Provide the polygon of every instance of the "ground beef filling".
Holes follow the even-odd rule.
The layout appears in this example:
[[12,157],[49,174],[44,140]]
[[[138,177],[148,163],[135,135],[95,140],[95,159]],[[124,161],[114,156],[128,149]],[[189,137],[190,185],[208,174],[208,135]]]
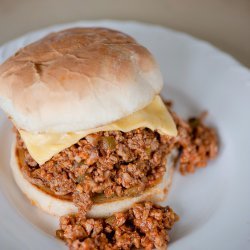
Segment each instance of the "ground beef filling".
[[186,122],[179,117],[173,112],[171,112],[177,126],[178,135],[175,139],[175,144],[178,149],[180,153],[179,158],[179,169],[180,173],[184,175],[188,173],[194,173],[197,168],[206,167],[209,160],[215,159],[218,153],[218,138],[216,132],[213,128],[205,126],[203,122],[207,114],[206,112],[202,113],[199,117],[195,117],[189,118],[187,122]]
[[92,205],[92,197],[97,194],[101,194],[108,198],[115,196],[134,196],[140,194],[147,188],[153,185],[162,178],[166,169],[166,156],[171,151],[174,146],[174,139],[167,136],[163,136],[146,128],[141,128],[125,133],[118,131],[100,132],[89,135],[82,139],[77,143],[56,155],[44,164],[40,166],[32,159],[19,135],[17,135],[18,147],[23,149],[26,163],[21,170],[29,181],[38,186],[47,188],[57,195],[72,195],[74,202],[83,213],[87,212]]
[[71,250],[87,250],[98,249],[102,250],[115,249],[150,249],[165,249],[169,241],[168,231],[172,228],[173,224],[178,220],[178,216],[174,213],[172,209],[168,207],[162,207],[154,205],[150,202],[145,202],[143,203],[135,204],[128,211],[116,213],[111,217],[104,219],[89,219],[74,215],[67,215],[60,218],[60,230],[57,231],[57,236],[66,241]]

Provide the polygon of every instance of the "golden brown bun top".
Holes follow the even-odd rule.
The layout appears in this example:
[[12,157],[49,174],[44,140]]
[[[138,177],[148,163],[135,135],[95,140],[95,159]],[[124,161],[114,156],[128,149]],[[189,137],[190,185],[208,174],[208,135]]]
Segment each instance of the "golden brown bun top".
[[154,96],[159,93],[163,85],[161,73],[154,59],[148,50],[136,42],[133,38],[120,32],[104,28],[74,28],[50,34],[42,39],[21,49],[0,66],[0,105],[18,127],[29,131],[48,132],[66,132],[83,130],[100,126],[121,118],[141,109],[150,103]]

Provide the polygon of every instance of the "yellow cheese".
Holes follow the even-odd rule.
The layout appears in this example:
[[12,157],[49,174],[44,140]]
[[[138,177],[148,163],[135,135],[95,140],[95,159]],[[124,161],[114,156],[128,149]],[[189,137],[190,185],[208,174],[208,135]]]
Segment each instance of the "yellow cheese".
[[87,135],[95,132],[117,130],[127,132],[137,128],[144,127],[148,128],[154,131],[157,130],[160,134],[164,134],[172,136],[177,136],[177,130],[174,122],[166,107],[160,97],[161,96],[156,96],[152,102],[147,106],[145,108],[112,123],[104,126],[92,129],[77,132],[63,133],[33,133],[25,131],[20,129],[19,131],[22,138],[30,154],[36,162],[41,165],[50,159],[56,154],[74,144]]

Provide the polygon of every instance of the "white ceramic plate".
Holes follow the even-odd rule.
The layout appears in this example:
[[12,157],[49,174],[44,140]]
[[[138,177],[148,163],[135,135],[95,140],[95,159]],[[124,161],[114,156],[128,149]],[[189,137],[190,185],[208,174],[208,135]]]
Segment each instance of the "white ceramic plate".
[[[154,54],[160,65],[166,83],[162,95],[174,100],[176,111],[184,117],[195,115],[204,110],[209,110],[208,123],[216,127],[220,136],[220,153],[218,159],[210,163],[207,168],[199,170],[193,175],[184,177],[175,172],[174,180],[168,203],[174,208],[181,218],[172,231],[170,249],[198,250],[203,249],[239,249],[243,250],[250,249],[250,116],[250,72],[231,57],[208,44],[184,34],[160,27],[133,22],[97,21],[93,22],[80,22],[56,26],[30,33],[6,44],[0,48],[0,63],[12,54],[19,48],[53,31],[74,26],[102,26],[121,30],[133,36]],[[49,249],[65,249],[64,245],[53,236],[58,221],[33,207],[20,192],[14,183],[9,166],[10,147],[12,136],[10,123],[5,115],[0,112],[0,236],[0,249],[34,249],[38,250]]]

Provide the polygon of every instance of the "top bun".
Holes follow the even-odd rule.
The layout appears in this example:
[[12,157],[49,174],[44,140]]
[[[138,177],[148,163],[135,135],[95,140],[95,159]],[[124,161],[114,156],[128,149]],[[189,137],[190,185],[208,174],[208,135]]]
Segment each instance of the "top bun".
[[161,73],[153,57],[147,49],[136,42],[132,37],[117,31],[104,28],[73,28],[50,34],[42,39],[21,49],[0,66],[0,105],[11,118],[17,127],[32,132],[73,132],[98,127],[112,122],[143,108],[151,102],[155,95],[159,93],[163,84]]

